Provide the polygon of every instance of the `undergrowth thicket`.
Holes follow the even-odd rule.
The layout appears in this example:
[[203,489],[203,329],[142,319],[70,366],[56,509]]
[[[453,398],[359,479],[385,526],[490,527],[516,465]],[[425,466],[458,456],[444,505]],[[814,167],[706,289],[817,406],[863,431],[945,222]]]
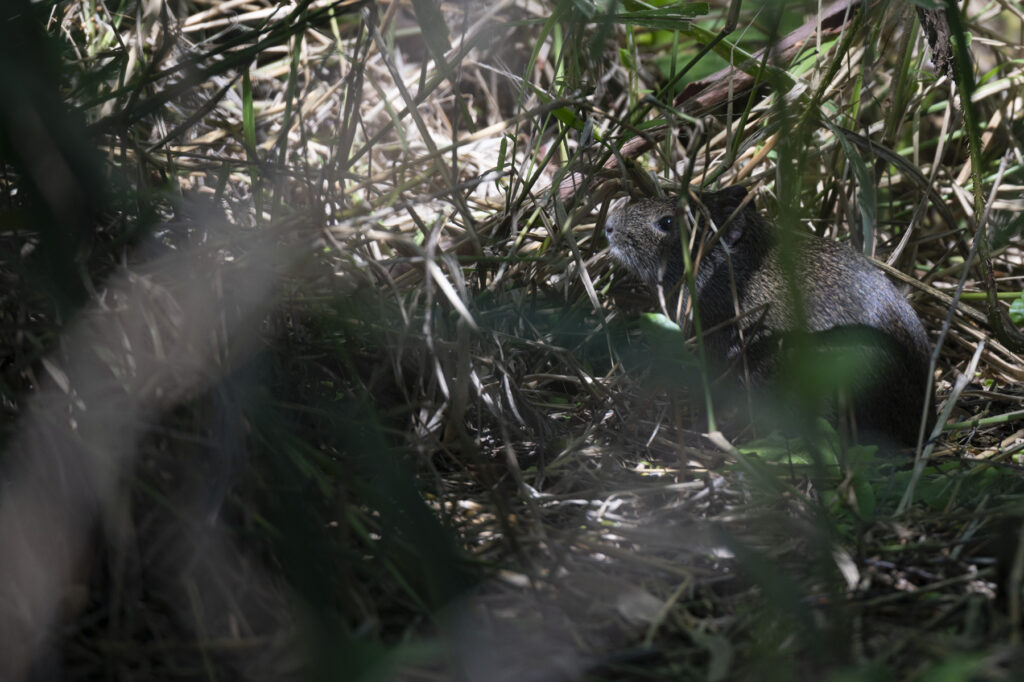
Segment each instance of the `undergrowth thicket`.
[[[0,14],[0,181],[6,197],[0,230],[4,471],[0,495],[0,679],[636,679],[1018,679],[1021,673],[1024,488],[1019,461],[1023,363],[1011,333],[995,333],[985,305],[986,255],[1003,305],[1022,317],[1024,12],[1012,1],[962,3],[932,47],[920,25],[926,3],[742,3],[727,35],[728,4],[580,0],[136,2],[8,0]],[[810,445],[750,431],[710,438],[686,335],[662,324],[648,293],[608,260],[600,224],[609,202],[637,183],[666,191],[744,183],[776,224],[850,242],[889,266],[938,346],[934,375],[948,427],[916,457],[843,446],[828,429]],[[948,66],[934,52],[953,45]]]

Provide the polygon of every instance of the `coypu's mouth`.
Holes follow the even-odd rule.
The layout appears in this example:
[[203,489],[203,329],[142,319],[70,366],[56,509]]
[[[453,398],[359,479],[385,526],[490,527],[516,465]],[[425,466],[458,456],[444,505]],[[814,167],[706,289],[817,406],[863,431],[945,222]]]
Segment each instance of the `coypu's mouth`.
[[615,238],[609,238],[609,247],[608,251],[611,258],[618,264],[624,267],[634,274],[638,273],[632,258],[629,255],[629,251],[613,240]]

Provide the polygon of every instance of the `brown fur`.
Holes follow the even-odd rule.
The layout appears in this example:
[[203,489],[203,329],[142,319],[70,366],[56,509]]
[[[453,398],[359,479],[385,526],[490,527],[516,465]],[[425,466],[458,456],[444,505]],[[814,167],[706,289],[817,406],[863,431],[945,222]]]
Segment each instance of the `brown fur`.
[[[814,353],[849,352],[864,363],[849,387],[858,430],[880,434],[905,445],[915,445],[927,385],[930,345],[920,319],[892,284],[862,255],[840,243],[807,236],[794,236],[794,279],[804,314],[799,315],[784,274],[776,228],[763,219],[750,203],[741,207],[747,192],[741,187],[731,187],[716,193],[703,193],[683,211],[676,199],[636,201],[610,212],[605,227],[612,256],[654,290],[661,288],[672,310],[680,294],[687,300],[679,225],[682,218],[691,226],[706,226],[708,217],[719,233],[717,239],[695,240],[705,248],[693,248],[693,259],[704,250],[695,274],[697,305],[703,329],[711,331],[704,337],[710,360],[718,366],[735,370],[756,386],[764,386],[776,375],[783,354],[790,348],[811,349]],[[811,332],[801,346],[792,335],[801,331]],[[929,408],[929,430],[935,417]]]

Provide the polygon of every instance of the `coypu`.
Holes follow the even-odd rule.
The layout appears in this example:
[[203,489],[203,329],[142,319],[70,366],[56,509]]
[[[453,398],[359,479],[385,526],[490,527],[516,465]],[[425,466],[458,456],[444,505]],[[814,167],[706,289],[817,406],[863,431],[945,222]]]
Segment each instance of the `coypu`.
[[[677,199],[641,199],[612,210],[604,224],[612,257],[669,301],[669,310],[684,310],[689,296],[685,282],[679,220],[705,227],[709,218],[718,235],[712,240],[696,238],[691,260],[696,262],[695,290],[708,358],[713,367],[738,373],[753,387],[769,387],[782,364],[783,354],[795,348],[810,349],[821,358],[840,350],[859,363],[846,384],[857,430],[910,446],[916,445],[928,379],[930,346],[922,323],[904,297],[868,259],[848,246],[809,235],[793,236],[792,279],[785,277],[776,228],[760,216],[739,185],[716,192],[699,193],[686,211]],[[798,289],[802,315],[796,315],[790,287]],[[929,407],[927,436],[934,422],[934,399]],[[793,337],[803,330],[810,333],[801,341]]]

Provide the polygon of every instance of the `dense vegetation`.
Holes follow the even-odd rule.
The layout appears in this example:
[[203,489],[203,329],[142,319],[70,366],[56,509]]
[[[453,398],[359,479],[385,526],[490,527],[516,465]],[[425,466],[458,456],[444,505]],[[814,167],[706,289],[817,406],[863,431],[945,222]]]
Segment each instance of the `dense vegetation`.
[[[688,3],[587,0],[211,2],[5,0],[0,13],[0,186],[2,470],[0,501],[0,679],[933,680],[1020,679],[1024,559],[1020,342],[1024,160],[1024,14],[1016,2],[914,3]],[[778,225],[852,243],[888,266],[928,328],[945,431],[910,454],[846,444],[825,426],[799,440],[751,429],[710,434],[693,339],[657,316],[649,294],[607,258],[600,222],[609,202],[637,182],[670,190],[744,183]]]

